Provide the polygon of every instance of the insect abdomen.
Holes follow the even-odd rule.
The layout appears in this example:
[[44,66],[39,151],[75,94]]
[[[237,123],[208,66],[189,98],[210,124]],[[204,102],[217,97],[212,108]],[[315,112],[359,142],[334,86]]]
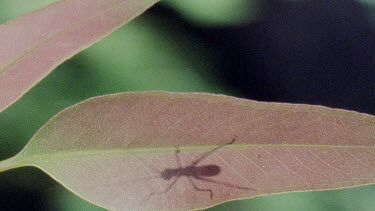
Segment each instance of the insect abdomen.
[[198,176],[202,176],[209,177],[217,175],[220,173],[220,167],[216,165],[209,165],[205,166],[195,167],[195,175]]

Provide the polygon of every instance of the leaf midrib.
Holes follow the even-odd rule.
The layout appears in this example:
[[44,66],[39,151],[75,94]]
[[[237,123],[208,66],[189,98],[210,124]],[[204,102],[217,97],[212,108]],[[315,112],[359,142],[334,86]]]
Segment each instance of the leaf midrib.
[[[35,163],[41,161],[51,159],[75,159],[81,157],[99,156],[107,157],[128,154],[158,153],[168,152],[172,152],[176,151],[176,147],[167,147],[127,148],[105,149],[90,149],[84,150],[66,151],[62,151],[40,155],[27,155],[24,157],[22,157],[24,152],[21,152],[14,157],[21,157],[18,160],[26,165]],[[319,148],[362,148],[375,149],[375,146],[362,146],[328,145],[314,145],[292,144],[236,144],[238,145],[225,146],[222,150],[226,150],[235,148],[242,149],[254,147],[262,148],[273,147],[290,147],[301,147],[306,148],[310,147]],[[179,147],[182,153],[185,153],[194,150],[204,150],[206,151],[218,146],[216,145],[207,145],[203,146],[189,146]]]

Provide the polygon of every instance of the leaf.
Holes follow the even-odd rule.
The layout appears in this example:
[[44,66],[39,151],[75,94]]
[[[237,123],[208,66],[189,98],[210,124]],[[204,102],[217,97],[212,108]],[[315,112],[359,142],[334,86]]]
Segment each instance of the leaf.
[[149,7],[159,0],[101,0],[97,1],[87,0],[62,0],[44,8],[27,14],[0,26],[0,112],[7,107],[22,96],[22,95],[61,63],[75,54],[91,45],[140,14]]
[[[76,194],[93,203],[108,209],[201,209],[226,201],[282,192],[330,189],[334,189],[374,183],[375,165],[375,117],[354,112],[317,106],[259,102],[212,94],[189,94],[158,92],[139,92],[108,95],[89,99],[66,109],[51,119],[36,134],[22,151],[13,158],[0,162],[0,171],[27,165],[39,167]],[[177,146],[180,152],[176,153]]]

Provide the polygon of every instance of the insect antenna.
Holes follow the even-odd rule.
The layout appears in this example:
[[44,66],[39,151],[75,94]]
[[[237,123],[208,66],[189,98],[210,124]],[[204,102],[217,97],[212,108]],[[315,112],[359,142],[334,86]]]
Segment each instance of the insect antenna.
[[234,143],[235,139],[235,136],[230,142],[226,143],[223,144],[218,146],[212,150],[209,151],[204,154],[199,158],[193,162],[192,162],[191,166],[195,166],[196,165],[207,157],[214,152],[219,149],[226,145],[230,145],[230,144]]

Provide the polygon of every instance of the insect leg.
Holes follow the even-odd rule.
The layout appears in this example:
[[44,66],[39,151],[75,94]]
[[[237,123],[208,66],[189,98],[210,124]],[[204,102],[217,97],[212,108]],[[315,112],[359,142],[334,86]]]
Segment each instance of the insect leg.
[[179,177],[176,177],[174,180],[164,191],[156,192],[151,193],[150,196],[157,194],[159,195],[160,194],[166,194],[173,186],[177,181]]
[[254,188],[250,188],[239,186],[224,182],[218,181],[211,179],[203,177],[198,176],[194,176],[195,179],[208,182],[211,183],[213,183],[226,186],[228,187],[240,189],[247,190],[255,190]]
[[190,182],[194,188],[195,190],[200,191],[208,192],[210,193],[210,197],[212,200],[213,196],[213,193],[211,189],[205,189],[197,187],[192,180],[190,176],[187,177]]
[[[144,172],[149,173],[151,175],[152,175],[150,171],[148,170],[154,171],[152,172],[159,174],[160,176],[161,172],[153,166],[152,165],[148,165],[148,163],[142,159],[135,155],[134,154],[134,158],[136,158],[136,160],[140,162],[144,168]],[[148,177],[138,178],[134,180],[133,180],[132,184],[133,183],[140,180],[144,180],[157,179],[161,177],[158,176],[150,176],[152,177]]]
[[177,148],[175,152],[176,161],[178,164],[180,169],[181,167],[182,169],[182,165],[178,154],[181,152],[177,146]]

